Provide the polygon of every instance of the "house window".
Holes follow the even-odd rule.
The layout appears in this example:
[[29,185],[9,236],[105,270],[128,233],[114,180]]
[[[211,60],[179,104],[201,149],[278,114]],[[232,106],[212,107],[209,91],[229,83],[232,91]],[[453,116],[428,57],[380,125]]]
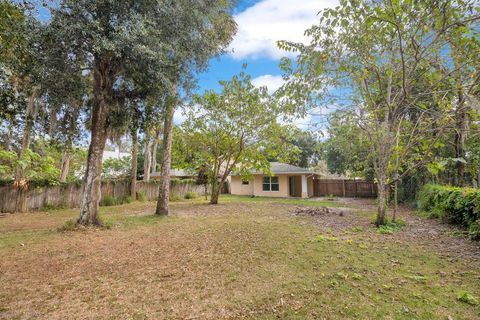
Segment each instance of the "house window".
[[242,185],[249,185],[249,181],[247,180],[242,180]]
[[279,182],[278,177],[263,177],[263,182],[262,187],[263,185],[263,191],[279,191]]

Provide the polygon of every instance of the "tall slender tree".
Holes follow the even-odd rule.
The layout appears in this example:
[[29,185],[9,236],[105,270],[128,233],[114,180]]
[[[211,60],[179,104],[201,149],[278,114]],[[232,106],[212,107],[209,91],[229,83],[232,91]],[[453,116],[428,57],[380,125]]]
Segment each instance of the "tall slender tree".
[[236,25],[231,14],[232,2],[223,0],[215,0],[208,3],[197,4],[193,7],[199,15],[190,18],[186,17],[192,24],[185,30],[194,31],[195,36],[190,38],[187,42],[175,40],[175,50],[170,58],[172,67],[168,71],[168,76],[172,83],[175,83],[175,89],[169,92],[164,96],[165,106],[163,129],[163,140],[161,154],[161,179],[156,211],[156,215],[168,215],[169,209],[168,205],[170,189],[170,174],[173,121],[175,109],[186,97],[181,97],[179,88],[184,92],[188,93],[194,83],[193,74],[197,71],[204,70],[210,58],[223,52],[232,39],[236,31]]

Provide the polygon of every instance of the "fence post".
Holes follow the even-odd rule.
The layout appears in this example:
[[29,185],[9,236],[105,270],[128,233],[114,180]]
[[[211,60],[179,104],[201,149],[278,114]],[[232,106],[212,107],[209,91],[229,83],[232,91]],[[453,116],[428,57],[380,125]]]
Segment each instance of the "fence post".
[[345,181],[346,180],[342,179],[342,185],[343,197],[347,196],[346,195],[345,185]]
[[355,198],[359,197],[358,196],[358,192],[357,181],[354,181],[355,187]]

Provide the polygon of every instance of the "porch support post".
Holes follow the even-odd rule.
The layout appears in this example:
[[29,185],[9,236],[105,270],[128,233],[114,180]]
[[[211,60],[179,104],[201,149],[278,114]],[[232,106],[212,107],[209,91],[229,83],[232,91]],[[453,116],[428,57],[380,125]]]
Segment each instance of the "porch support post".
[[307,179],[306,175],[301,175],[301,197],[304,198],[308,198],[308,190]]

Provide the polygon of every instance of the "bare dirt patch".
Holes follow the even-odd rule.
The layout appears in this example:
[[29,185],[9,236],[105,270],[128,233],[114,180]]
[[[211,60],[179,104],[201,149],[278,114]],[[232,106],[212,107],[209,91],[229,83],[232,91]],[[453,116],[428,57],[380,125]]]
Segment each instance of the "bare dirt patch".
[[437,220],[422,218],[416,215],[413,210],[405,207],[400,207],[397,215],[399,219],[405,222],[405,225],[399,230],[389,235],[377,235],[376,230],[372,224],[375,213],[375,204],[373,200],[369,199],[342,199],[341,202],[348,204],[357,208],[356,210],[351,208],[318,208],[295,209],[290,212],[296,215],[307,215],[316,217],[313,222],[319,228],[330,233],[340,236],[345,236],[345,231],[349,234],[352,229],[362,229],[365,233],[369,235],[372,242],[383,242],[385,238],[389,241],[399,241],[421,247],[427,248],[449,259],[465,259],[469,261],[480,261],[480,243],[471,240],[461,235],[463,231],[454,226],[443,224]]

